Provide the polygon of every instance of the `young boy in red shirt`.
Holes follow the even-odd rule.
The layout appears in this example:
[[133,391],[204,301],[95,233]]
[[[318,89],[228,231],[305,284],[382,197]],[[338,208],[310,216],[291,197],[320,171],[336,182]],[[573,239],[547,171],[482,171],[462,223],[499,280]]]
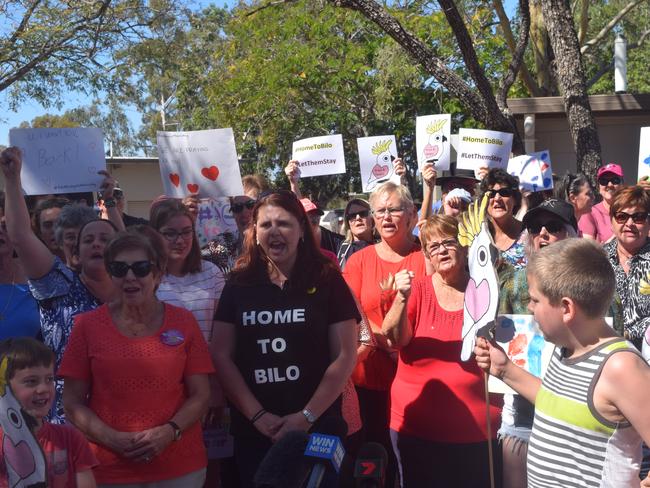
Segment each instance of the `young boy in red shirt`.
[[47,483],[50,488],[95,488],[96,485],[92,470],[98,463],[84,436],[71,425],[62,425],[50,424],[44,421],[51,407],[55,397],[54,378],[54,353],[42,343],[30,338],[14,338],[0,342],[0,374],[5,373],[5,378],[0,378],[3,396],[10,393],[5,390],[7,383],[25,415],[24,419],[15,414],[10,407],[5,414],[12,430],[9,437],[0,429],[2,437],[2,449],[0,453],[0,488],[8,487],[8,464],[15,475],[21,477],[28,476],[35,463],[29,458],[30,452],[22,452],[27,448],[28,442],[18,440],[20,429],[28,429],[23,421],[35,423],[32,432],[44,454],[47,467]]

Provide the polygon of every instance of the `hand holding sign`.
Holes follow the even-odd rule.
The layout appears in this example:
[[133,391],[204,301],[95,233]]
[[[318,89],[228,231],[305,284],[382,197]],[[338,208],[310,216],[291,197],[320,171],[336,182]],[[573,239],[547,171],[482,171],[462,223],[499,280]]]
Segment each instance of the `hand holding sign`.
[[22,151],[16,147],[10,147],[5,149],[0,156],[0,164],[5,180],[16,181],[20,176],[22,165]]

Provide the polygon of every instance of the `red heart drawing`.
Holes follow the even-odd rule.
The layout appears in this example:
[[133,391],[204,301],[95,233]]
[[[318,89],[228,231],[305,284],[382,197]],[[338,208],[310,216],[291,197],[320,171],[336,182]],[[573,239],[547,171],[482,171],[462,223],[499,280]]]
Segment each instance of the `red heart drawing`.
[[380,166],[379,164],[375,164],[372,169],[372,173],[375,178],[381,178],[387,176],[390,170],[388,165]]
[[433,158],[437,155],[439,151],[439,147],[438,146],[434,146],[430,144],[427,144],[424,149],[424,154],[427,159]]
[[34,472],[36,468],[34,456],[30,449],[28,444],[23,439],[16,444],[5,434],[3,444],[3,448],[5,460],[19,477],[21,479],[25,479]]
[[179,187],[180,183],[180,177],[178,174],[174,173],[170,173],[169,176],[169,178],[172,183],[175,187]]
[[219,169],[214,165],[207,168],[202,168],[201,170],[201,174],[206,178],[215,182],[219,175]]
[[546,171],[549,167],[549,165],[547,163],[543,162],[541,166],[541,170],[544,171]]
[[199,189],[199,185],[197,184],[193,184],[189,183],[191,184],[187,184],[187,189],[192,193],[197,193]]

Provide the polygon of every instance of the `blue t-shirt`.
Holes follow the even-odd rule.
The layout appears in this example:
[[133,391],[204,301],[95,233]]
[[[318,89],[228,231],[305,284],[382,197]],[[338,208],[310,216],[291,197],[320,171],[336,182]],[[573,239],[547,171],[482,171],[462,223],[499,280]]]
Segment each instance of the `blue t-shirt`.
[[37,303],[31,294],[27,284],[0,284],[0,340],[18,337],[30,337],[34,338],[38,337],[40,330],[40,321]]

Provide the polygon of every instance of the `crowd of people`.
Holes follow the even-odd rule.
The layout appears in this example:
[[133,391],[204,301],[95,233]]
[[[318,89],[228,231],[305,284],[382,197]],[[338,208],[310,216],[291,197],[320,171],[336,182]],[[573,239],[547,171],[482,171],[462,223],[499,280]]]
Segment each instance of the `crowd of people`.
[[[0,213],[0,360],[9,360],[5,379],[28,417],[47,461],[49,486],[174,488],[178,487],[243,488],[262,486],[255,475],[267,454],[292,432],[326,432],[333,418],[344,418],[347,430],[339,434],[347,453],[339,474],[326,474],[321,486],[355,487],[354,459],[368,441],[382,444],[388,457],[381,487],[495,488],[606,486],[619,488],[650,485],[641,470],[644,441],[650,442],[650,418],[643,407],[650,398],[650,346],[646,335],[650,319],[650,188],[624,184],[622,167],[611,162],[598,170],[596,193],[587,176],[568,174],[558,179],[552,192],[521,193],[518,179],[500,168],[480,171],[480,179],[455,167],[440,176],[431,163],[423,167],[424,198],[419,209],[406,186],[385,181],[367,199],[354,197],[345,203],[342,236],[320,226],[321,207],[300,193],[298,164],[291,160],[285,169],[289,189],[273,189],[257,174],[242,177],[244,194],[229,198],[237,231],[212,236],[201,249],[196,231],[198,197],[155,199],[147,220],[125,215],[124,192],[107,172],[97,201],[100,212],[61,197],[44,197],[33,207],[23,196],[21,181],[22,155],[17,148],[7,148],[0,156],[5,185]],[[491,254],[499,279],[499,314],[532,315],[547,342],[555,346],[543,381],[513,363],[488,333],[479,338],[471,361],[460,361],[468,271],[468,248],[458,243],[459,224],[471,202],[485,200],[488,225],[494,249]],[[231,458],[208,459],[203,435],[214,420],[227,423],[235,446]],[[487,394],[484,373],[496,375],[515,392]],[[0,487],[8,485],[9,465],[1,462]],[[394,160],[396,174],[404,173],[404,162]],[[434,203],[434,187],[441,186],[442,198]]]

